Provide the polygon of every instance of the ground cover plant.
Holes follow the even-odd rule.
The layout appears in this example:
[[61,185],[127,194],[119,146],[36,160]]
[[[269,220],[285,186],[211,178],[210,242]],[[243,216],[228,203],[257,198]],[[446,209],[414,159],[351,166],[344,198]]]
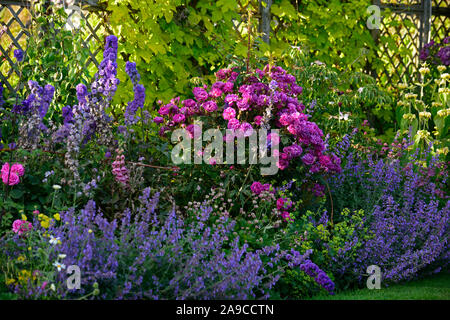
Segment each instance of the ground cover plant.
[[[427,44],[420,56],[424,63],[419,80],[399,84],[388,90],[345,57],[346,70],[332,63],[340,57],[334,51],[328,56],[283,41],[281,32],[276,36],[277,55],[260,53],[266,48],[252,24],[253,5],[247,4],[247,29],[228,38],[227,33],[234,27],[225,22],[217,31],[213,24],[238,18],[238,14],[222,0],[212,6],[202,1],[195,4],[172,3],[164,8],[150,1],[137,9],[134,1],[106,1],[112,12],[112,29],[118,33],[105,35],[102,58],[95,72],[80,74],[76,56],[64,53],[68,60],[57,64],[55,57],[66,44],[69,34],[56,31],[63,27],[64,9],[49,21],[40,18],[38,28],[56,28],[24,51],[16,48],[12,57],[22,73],[14,92],[0,85],[0,299],[298,299],[332,297],[374,298],[360,290],[370,284],[372,266],[381,272],[377,279],[385,290],[425,277],[444,277],[449,268],[448,123],[448,40]],[[228,58],[218,54],[202,59],[208,42],[229,52]],[[291,13],[290,5],[276,3],[272,10],[283,20]],[[144,42],[140,35],[159,25],[154,38]],[[81,48],[82,34],[77,34],[70,48]],[[42,66],[51,63],[51,72],[38,72]],[[46,55],[38,56],[36,47],[44,46]],[[312,1],[304,4],[306,12],[315,8]],[[449,297],[443,293],[436,296],[425,292],[423,297]],[[126,16],[134,17],[128,25],[122,26]],[[369,41],[360,29],[359,41]],[[204,52],[195,59],[190,58],[197,51]],[[149,18],[149,9],[159,13]],[[147,58],[144,48],[153,51]]]

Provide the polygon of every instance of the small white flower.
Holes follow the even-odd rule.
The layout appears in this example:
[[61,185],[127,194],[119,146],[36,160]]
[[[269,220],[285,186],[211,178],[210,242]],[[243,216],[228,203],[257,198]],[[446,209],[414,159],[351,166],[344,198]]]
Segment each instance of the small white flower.
[[57,243],[61,240],[59,239],[61,238],[57,237],[50,236],[50,238],[49,243],[53,245],[59,244]]
[[339,120],[340,120],[348,121],[349,119],[349,115],[351,114],[347,113],[344,113],[340,112],[339,115]]
[[360,87],[358,90],[359,93],[362,93],[364,89],[364,87]]
[[60,262],[57,261],[52,264],[59,270],[57,271],[60,271],[66,268],[65,264],[60,263]]
[[58,257],[59,259],[63,259],[66,258],[66,254],[59,254]]
[[53,283],[50,285],[50,289],[53,291],[56,291],[56,288],[54,284]]
[[53,185],[53,189],[56,190],[60,190],[61,188],[61,186],[59,185],[55,185],[57,184]]

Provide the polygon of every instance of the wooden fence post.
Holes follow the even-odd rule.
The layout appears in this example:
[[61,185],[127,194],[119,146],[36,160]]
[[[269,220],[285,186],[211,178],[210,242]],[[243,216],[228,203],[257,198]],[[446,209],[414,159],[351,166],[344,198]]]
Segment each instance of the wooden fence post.
[[270,33],[271,29],[270,25],[271,19],[270,13],[272,2],[272,0],[259,0],[259,5],[261,17],[260,20],[260,24],[259,28],[261,33],[263,33],[262,37],[263,41],[267,43],[268,45],[270,42]]
[[423,9],[420,21],[420,35],[419,50],[421,50],[424,46],[426,44],[430,41],[431,24],[432,10],[432,5],[431,0],[422,0],[422,9]]
[[[375,28],[371,30],[371,34],[374,41],[376,47],[377,47],[379,43],[379,39],[381,31],[380,29]],[[371,76],[375,78],[375,79],[379,78],[376,70],[371,62],[369,62],[367,66],[367,71],[370,71]],[[380,7],[380,11],[381,9],[381,1],[379,0],[372,0],[372,4],[377,6]],[[377,50],[375,50],[374,53],[375,58],[377,58],[378,57]],[[382,19],[382,17],[379,18]]]

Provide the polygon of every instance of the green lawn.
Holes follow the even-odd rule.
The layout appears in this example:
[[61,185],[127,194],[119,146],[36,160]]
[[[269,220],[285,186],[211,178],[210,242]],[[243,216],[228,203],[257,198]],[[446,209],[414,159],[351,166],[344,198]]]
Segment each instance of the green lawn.
[[345,291],[338,293],[334,296],[318,296],[311,298],[314,300],[450,300],[450,273],[444,273],[424,279],[393,285],[386,288],[382,288],[378,290],[361,289],[352,291]]

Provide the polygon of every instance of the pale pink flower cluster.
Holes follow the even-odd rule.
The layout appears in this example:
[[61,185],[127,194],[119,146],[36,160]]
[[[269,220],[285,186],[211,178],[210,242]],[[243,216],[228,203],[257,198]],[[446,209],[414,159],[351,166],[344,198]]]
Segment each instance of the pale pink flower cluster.
[[1,172],[1,176],[3,183],[12,186],[16,185],[20,183],[20,177],[24,176],[25,170],[23,166],[23,165],[17,163],[13,165],[10,167],[9,163],[5,163],[2,167]]
[[127,186],[129,181],[129,172],[125,165],[125,156],[123,155],[118,155],[115,160],[112,164],[113,169],[112,172],[115,176],[116,180],[125,186]]
[[24,234],[23,233],[32,229],[32,225],[30,222],[22,220],[15,220],[12,226],[13,232],[17,233],[20,235]]

